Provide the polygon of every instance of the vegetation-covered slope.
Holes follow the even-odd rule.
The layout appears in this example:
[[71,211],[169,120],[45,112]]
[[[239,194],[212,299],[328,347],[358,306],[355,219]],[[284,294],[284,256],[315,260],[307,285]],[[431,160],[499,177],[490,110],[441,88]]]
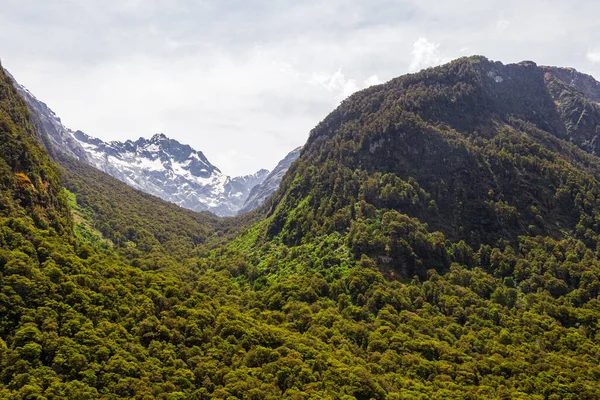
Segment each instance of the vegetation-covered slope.
[[42,228],[52,228],[60,232],[70,229],[70,213],[60,185],[59,172],[35,137],[33,127],[30,121],[27,107],[12,85],[10,79],[0,70],[0,150],[0,174],[1,194],[0,211],[2,216],[11,215],[19,210],[24,211],[32,217],[37,225]]
[[110,176],[88,165],[65,155],[58,154],[56,158],[62,168],[65,187],[73,193],[82,219],[90,223],[91,227],[101,234],[103,238],[110,240],[119,253],[135,265],[147,269],[156,269],[175,262],[184,262],[197,255],[200,250],[200,244],[204,248],[217,245],[237,232],[251,221],[252,217],[246,216],[236,220],[219,218],[208,212],[198,213],[182,208],[153,196],[134,189]]
[[[0,398],[93,399],[97,398],[230,399],[474,399],[479,398],[600,399],[599,292],[597,173],[600,164],[593,147],[595,101],[555,75],[530,63],[505,66],[474,57],[401,78],[353,95],[314,130],[298,161],[286,175],[279,193],[250,218],[263,218],[230,242],[216,245],[252,220],[218,221],[209,216],[192,214],[121,186],[93,170],[69,160],[61,160],[67,192],[62,191],[57,170],[34,139],[26,112],[5,79],[1,89],[7,132],[23,133],[3,155],[3,211],[0,242]],[[19,189],[18,172],[50,189],[32,197]],[[20,161],[29,151],[37,154],[27,165]],[[584,117],[575,119],[576,107],[585,104]],[[70,229],[73,210],[76,230]]]
[[[534,396],[564,398],[598,398],[593,361],[598,349],[598,223],[598,158],[593,156],[598,108],[594,100],[559,79],[551,70],[529,62],[505,66],[476,56],[403,77],[353,95],[314,130],[300,157],[267,207],[268,218],[232,244],[216,264],[240,274],[238,280],[272,297],[269,304],[293,319],[290,307],[313,307],[313,300],[301,300],[288,286],[296,279],[324,279],[328,284],[328,296],[338,307],[324,307],[332,318],[324,331],[314,310],[305,312],[306,330],[327,340],[339,334],[353,344],[352,353],[369,362],[369,371],[387,391],[460,398]],[[350,318],[367,337],[358,340],[339,327]],[[380,321],[391,307],[407,317],[390,326]],[[356,315],[344,314],[346,295]],[[585,103],[586,113],[568,108],[568,101],[576,107]],[[566,337],[577,338],[578,346],[565,346]],[[475,373],[464,382],[461,368]],[[567,371],[569,366],[587,366],[576,373]],[[380,363],[389,357],[394,361],[382,370]],[[425,342],[437,349],[431,353],[423,347]],[[375,334],[384,325],[385,339]],[[239,257],[241,268],[232,261]]]
[[[300,162],[286,178],[270,212],[274,214],[269,233],[273,236],[283,232],[283,240],[290,244],[309,239],[314,232],[345,231],[359,211],[368,214],[381,209],[393,209],[419,219],[454,240],[464,240],[476,246],[504,240],[514,243],[519,235],[542,234],[557,238],[573,234],[580,223],[584,231],[595,226],[595,199],[598,193],[598,160],[575,146],[594,154],[588,144],[597,142],[600,107],[531,62],[506,66],[478,57],[458,60],[445,66],[402,77],[352,96],[313,131]],[[585,104],[588,109],[582,114],[580,104]],[[580,125],[574,127],[575,113]]]

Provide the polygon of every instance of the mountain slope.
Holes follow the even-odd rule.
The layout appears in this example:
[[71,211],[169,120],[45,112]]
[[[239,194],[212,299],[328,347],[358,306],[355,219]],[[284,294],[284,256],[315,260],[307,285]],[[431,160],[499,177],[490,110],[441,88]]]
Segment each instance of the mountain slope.
[[292,164],[299,156],[302,148],[298,147],[291,152],[282,160],[276,166],[269,175],[265,178],[263,182],[254,186],[248,195],[242,207],[239,211],[238,215],[255,209],[265,202],[272,194],[276,192],[285,174]]
[[[600,160],[595,154],[598,108],[592,96],[561,80],[559,74],[530,62],[505,65],[478,56],[401,77],[352,95],[314,129],[298,160],[291,167],[269,205],[266,218],[238,237],[212,259],[215,267],[229,270],[266,302],[271,310],[298,330],[344,346],[367,366],[360,384],[346,386],[342,393],[359,398],[598,398],[600,390],[589,364],[600,347],[598,337],[600,272],[599,243]],[[254,267],[243,269],[231,260],[248,260]]]
[[[153,249],[155,266],[148,272],[128,264],[110,246],[106,248],[79,238],[72,228],[72,216],[58,168],[38,141],[46,133],[36,132],[26,105],[0,67],[0,398],[21,399],[33,398],[70,399],[165,398],[214,398],[226,383],[212,372],[222,375],[228,371],[245,371],[245,364],[220,351],[197,357],[202,348],[220,349],[231,334],[230,326],[243,324],[245,335],[269,338],[254,344],[280,343],[282,354],[290,350],[324,346],[246,314],[248,300],[225,272],[208,271],[196,260],[186,259],[185,263],[165,259],[180,251],[181,243],[173,243],[170,248]],[[189,220],[216,220],[215,216],[193,213],[134,190],[85,164],[69,158],[74,165],[68,174],[76,174],[76,181],[67,178],[74,190],[84,186],[78,195],[86,198],[81,208],[93,208],[92,213],[107,213],[108,232],[119,234],[139,230],[153,223],[157,239],[179,233],[179,241],[192,240],[195,228]],[[270,398],[281,397],[282,390],[273,384],[260,390]],[[146,220],[149,204],[169,213]],[[135,247],[142,242],[132,237],[129,246]],[[132,212],[138,204],[139,217]],[[173,219],[167,224],[163,218]]]
[[44,103],[36,98],[28,89],[21,85],[19,85],[13,76],[8,71],[3,70],[12,82],[14,87],[26,103],[29,108],[32,121],[37,127],[36,132],[45,132],[45,136],[40,138],[44,143],[45,147],[53,154],[57,153],[63,153],[82,161],[87,161],[87,156],[85,151],[72,136],[72,131],[64,127],[59,117]]
[[[197,263],[181,264],[164,259],[170,256],[156,250],[153,271],[147,272],[127,264],[112,248],[100,248],[79,238],[72,228],[73,217],[65,190],[61,185],[59,169],[39,142],[46,134],[31,119],[27,106],[0,67],[0,399],[49,398],[56,399],[175,398],[205,397],[206,389],[201,390],[194,381],[204,379],[194,366],[225,362],[219,355],[212,361],[186,364],[183,353],[173,354],[175,358],[155,358],[159,347],[168,352],[185,334],[187,345],[178,347],[186,352],[205,341],[205,337],[219,337],[214,331],[202,333],[205,324],[213,325],[214,315],[240,315],[243,302],[224,274],[208,273],[200,278]],[[113,223],[126,223],[125,230],[139,230],[140,226],[129,219],[137,216],[121,212],[136,205],[121,203],[142,198],[141,206],[154,203],[160,212],[170,208],[169,213],[142,223],[153,222],[157,238],[178,231],[180,240],[193,239],[190,220],[217,219],[211,215],[199,215],[135,191],[116,181],[118,191],[112,192],[113,179],[89,166],[70,158],[92,177],[82,174],[78,177],[108,179],[108,183],[87,185],[83,193],[90,195],[82,206],[104,211],[113,208],[109,229],[116,233],[124,232]],[[255,320],[245,319],[253,328],[267,333],[272,328]],[[185,326],[179,325],[181,312],[187,313]],[[170,230],[161,217],[173,218]],[[172,249],[178,249],[181,243],[172,243]],[[137,220],[145,220],[144,209]],[[220,317],[220,323],[227,323],[227,317]],[[140,244],[134,237],[131,245]]]
[[188,260],[195,255],[199,246],[213,237],[223,235],[227,230],[226,223],[208,212],[198,213],[182,208],[153,196],[134,189],[127,185],[87,164],[63,155],[58,160],[61,166],[64,184],[73,196],[72,206],[79,209],[76,227],[87,224],[103,238],[109,240],[113,249],[137,266],[146,269],[153,269],[173,264],[173,260],[183,261]]
[[17,91],[11,84],[11,79],[0,70],[0,187],[2,198],[0,209],[3,217],[20,214],[19,210],[26,210],[37,227],[45,229],[51,228],[60,233],[70,231],[70,213],[60,183],[59,172],[37,140],[35,134],[34,127],[29,117],[27,107]]
[[106,143],[99,139],[93,138],[80,131],[73,131],[65,127],[55,113],[6,72],[18,92],[26,102],[31,112],[32,122],[39,127],[37,131],[46,133],[40,139],[53,157],[64,154],[81,161],[86,162],[135,188],[194,211],[210,211],[220,216],[234,216],[243,205],[253,187],[263,182],[270,171],[262,170],[248,176],[230,177],[225,175],[207,160],[204,154],[165,136],[164,134],[158,134],[149,139],[140,138],[136,141],[116,142]]
[[[402,77],[354,95],[320,124],[311,134],[300,162],[294,164],[283,183],[271,211],[275,215],[269,231],[273,236],[284,230],[287,243],[297,243],[320,225],[327,231],[349,228],[348,220],[355,218],[359,207],[396,209],[419,219],[453,239],[463,239],[474,245],[495,244],[499,240],[515,241],[520,234],[540,234],[561,237],[563,231],[573,233],[579,223],[595,217],[585,204],[590,196],[597,196],[598,160],[568,142],[594,155],[600,108],[578,91],[556,93],[557,78],[530,62],[505,66],[482,58],[460,59],[441,68]],[[325,218],[340,219],[339,227],[324,225]],[[577,107],[585,103],[585,114]],[[304,211],[290,212],[298,207]]]
[[581,73],[572,68],[546,67],[542,67],[544,71],[549,73],[565,86],[572,88],[581,93],[589,100],[595,102],[600,102],[600,83],[591,76],[586,74]]

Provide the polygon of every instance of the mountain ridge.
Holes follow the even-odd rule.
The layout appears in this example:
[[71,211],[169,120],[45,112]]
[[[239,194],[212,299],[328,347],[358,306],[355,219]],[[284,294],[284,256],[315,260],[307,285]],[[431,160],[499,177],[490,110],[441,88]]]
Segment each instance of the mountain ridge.
[[302,147],[298,147],[292,151],[281,160],[278,164],[265,178],[263,182],[253,187],[247,197],[242,207],[238,212],[239,215],[257,208],[265,202],[278,188],[285,174],[292,164],[300,155]]
[[38,99],[26,88],[18,83],[10,73],[5,71],[14,84],[16,89],[26,102],[31,111],[33,120],[39,127],[38,131],[45,131],[46,135],[40,138],[50,153],[56,158],[56,153],[63,153],[89,164],[128,184],[133,187],[194,211],[210,211],[220,216],[232,216],[240,213],[242,206],[246,213],[261,204],[278,187],[272,184],[263,188],[261,199],[244,205],[252,189],[261,184],[267,178],[269,171],[265,169],[244,176],[232,177],[225,175],[215,166],[210,163],[204,154],[161,133],[145,139],[106,142],[90,136],[79,130],[74,131],[65,127],[60,119],[45,103]]
[[135,141],[130,140],[123,142],[115,141],[107,142],[91,137],[80,131],[76,131],[73,136],[85,150],[88,157],[88,162],[97,168],[136,188],[195,211],[210,211],[222,216],[233,215],[243,203],[252,187],[261,183],[268,174],[268,170],[261,170],[254,174],[241,177],[232,178],[223,174],[219,169],[210,163],[204,154],[163,134],[156,134],[149,139],[141,138]]
[[[580,219],[595,218],[586,211],[574,212],[577,194],[564,180],[563,174],[580,174],[586,188],[593,189],[599,165],[587,155],[597,155],[599,106],[589,103],[583,93],[575,90],[555,90],[563,87],[532,61],[506,65],[478,56],[459,59],[448,64],[401,77],[354,94],[347,99],[312,131],[298,162],[294,163],[271,202],[269,237],[274,238],[284,233],[283,240],[290,245],[299,244],[320,232],[344,231],[349,228],[348,220],[356,217],[358,202],[365,201],[376,208],[400,208],[403,213],[420,220],[454,240],[462,239],[475,246],[486,243],[492,245],[499,240],[516,241],[519,234],[543,233],[558,237],[566,224],[573,233]],[[552,163],[561,169],[542,173],[539,167]],[[530,157],[512,157],[506,154],[519,151],[532,152]],[[331,218],[340,218],[339,223],[324,223]],[[581,104],[588,108],[582,119]]]

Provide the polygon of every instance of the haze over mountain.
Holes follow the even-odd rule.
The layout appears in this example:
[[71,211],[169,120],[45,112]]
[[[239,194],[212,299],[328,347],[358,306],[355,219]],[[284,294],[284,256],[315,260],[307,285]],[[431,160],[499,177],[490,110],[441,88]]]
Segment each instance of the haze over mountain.
[[[598,81],[570,69],[539,66],[530,61],[506,65],[476,55],[392,80],[350,96],[314,129],[274,195],[254,212],[226,219],[186,210],[131,188],[90,165],[62,153],[57,155],[58,167],[40,144],[51,140],[0,69],[0,398],[107,399],[133,398],[228,399],[541,399],[600,399],[598,356],[600,352],[600,178]],[[132,146],[142,150],[160,144],[143,141]],[[169,149],[169,139],[160,136],[155,139]]]

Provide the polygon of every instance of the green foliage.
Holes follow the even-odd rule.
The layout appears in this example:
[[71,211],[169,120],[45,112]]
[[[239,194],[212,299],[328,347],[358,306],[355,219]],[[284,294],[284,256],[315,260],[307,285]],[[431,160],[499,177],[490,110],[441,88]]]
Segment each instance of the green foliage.
[[[276,196],[262,210],[266,214],[222,221],[208,214],[195,214],[136,191],[87,166],[58,155],[67,191],[61,185],[58,170],[36,142],[23,105],[9,85],[0,86],[4,119],[0,171],[0,398],[21,399],[405,399],[600,399],[600,324],[600,261],[598,253],[598,160],[583,143],[566,143],[564,133],[584,134],[568,127],[552,98],[553,81],[532,65],[503,66],[472,57],[402,78],[354,95],[315,129],[299,161],[293,165]],[[489,73],[504,75],[508,88],[491,79]]]
[[104,238],[101,232],[93,228],[93,215],[90,210],[86,210],[77,204],[77,196],[73,193],[65,189],[69,205],[72,211],[74,223],[74,232],[76,237],[81,241],[92,245],[96,247],[107,248],[113,248],[113,243],[109,240]]
[[7,215],[13,211],[13,201],[19,204],[34,220],[37,226],[43,229],[51,228],[62,232],[70,229],[70,214],[61,187],[58,169],[50,160],[49,156],[38,142],[29,119],[29,113],[26,105],[12,85],[10,79],[0,67],[0,215]]
[[[76,220],[75,229],[83,240],[105,247],[109,241],[120,254],[135,266],[145,269],[154,269],[187,262],[201,251],[200,246],[207,248],[217,245],[240,230],[242,225],[240,219],[234,223],[231,219],[220,219],[209,213],[195,213],[136,190],[88,165],[82,163],[63,155],[59,154],[58,161],[62,168],[64,183],[71,196],[71,206],[74,211]],[[252,217],[244,217],[248,220]]]

